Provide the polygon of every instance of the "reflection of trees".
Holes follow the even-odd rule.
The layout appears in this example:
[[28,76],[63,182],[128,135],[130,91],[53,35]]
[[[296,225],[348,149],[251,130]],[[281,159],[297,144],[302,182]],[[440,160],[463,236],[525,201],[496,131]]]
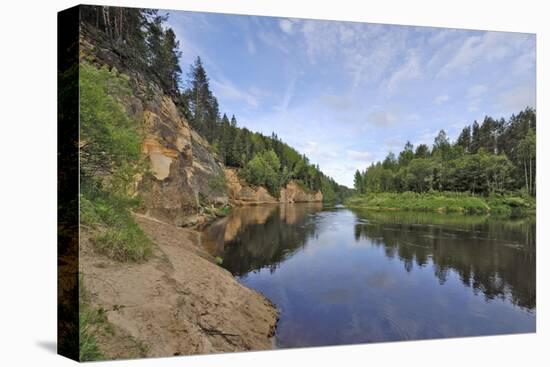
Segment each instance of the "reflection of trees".
[[252,271],[267,267],[273,272],[280,263],[304,245],[307,239],[314,235],[316,228],[315,221],[307,214],[316,212],[322,209],[322,204],[318,203],[302,204],[272,205],[238,208],[227,217],[211,226],[205,234],[204,239],[205,246],[214,254],[223,258],[223,266],[237,276],[242,276]]
[[415,265],[423,267],[432,259],[435,270],[435,275],[442,284],[446,282],[451,272],[455,272],[464,284],[472,288],[475,293],[482,292],[487,299],[508,298],[516,305],[530,309],[536,307],[535,270],[536,257],[535,244],[535,221],[530,219],[519,221],[501,221],[484,217],[450,216],[420,213],[396,213],[362,212],[356,211],[359,219],[355,227],[355,236],[357,240],[364,238],[378,246],[383,246],[386,254],[389,258],[398,257],[404,264],[406,270],[411,271]]

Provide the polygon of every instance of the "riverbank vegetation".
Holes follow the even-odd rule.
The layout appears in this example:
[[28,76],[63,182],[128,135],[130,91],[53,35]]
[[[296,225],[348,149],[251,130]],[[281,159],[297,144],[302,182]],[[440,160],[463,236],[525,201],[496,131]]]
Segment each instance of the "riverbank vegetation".
[[115,71],[105,68],[98,69],[82,61],[80,69],[80,185],[81,192],[80,203],[80,223],[97,229],[93,239],[97,250],[116,260],[125,261],[139,261],[148,257],[151,252],[151,243],[131,216],[130,209],[139,204],[139,199],[132,196],[131,188],[136,175],[145,173],[146,167],[141,157],[140,146],[142,139],[138,122],[130,119],[119,100],[129,95],[128,79]]
[[455,141],[451,142],[443,129],[438,133],[431,148],[424,144],[420,144],[415,148],[409,141],[397,156],[390,152],[382,162],[373,163],[363,171],[356,171],[354,181],[357,196],[347,201],[348,205],[376,208],[434,211],[453,211],[471,213],[496,213],[506,215],[512,215],[534,212],[536,191],[536,113],[534,109],[528,108],[506,120],[486,117],[480,126],[476,120],[472,126],[465,127]]
[[535,210],[535,199],[529,196],[521,196],[493,194],[488,196],[474,195],[466,192],[462,193],[458,192],[443,192],[433,191],[421,193],[412,192],[408,191],[403,193],[374,193],[354,196],[346,200],[345,203],[349,208],[362,208],[374,210],[384,210],[388,211],[395,210],[449,213],[480,214],[489,214],[501,216],[514,217],[534,214]]

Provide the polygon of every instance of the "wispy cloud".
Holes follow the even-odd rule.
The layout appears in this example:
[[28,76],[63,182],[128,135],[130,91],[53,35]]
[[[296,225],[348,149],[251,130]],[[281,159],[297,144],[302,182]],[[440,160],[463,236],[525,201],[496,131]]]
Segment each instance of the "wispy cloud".
[[494,61],[503,59],[509,56],[514,51],[522,47],[527,40],[527,35],[515,34],[513,38],[507,32],[486,32],[481,34],[477,34],[455,42],[456,51],[452,57],[443,65],[437,76],[448,76],[454,71],[464,72],[470,70],[475,64]]
[[243,101],[251,107],[257,108],[258,104],[257,96],[250,93],[245,90],[234,85],[231,81],[224,79],[216,80],[218,79],[211,79],[210,82],[212,88],[215,93],[215,95],[232,100]]
[[368,122],[371,124],[382,127],[390,125],[396,122],[397,121],[397,117],[394,113],[387,111],[372,111],[368,116]]
[[374,157],[373,153],[372,153],[368,151],[363,151],[347,150],[347,156],[352,159],[357,160],[366,160],[364,161],[372,160]]
[[293,23],[291,20],[287,19],[283,19],[279,20],[279,26],[280,28],[284,33],[291,34],[293,33]]
[[434,100],[435,103],[439,105],[440,105],[448,101],[449,101],[449,96],[447,94],[444,94],[437,96]]
[[401,83],[421,77],[421,71],[419,62],[419,58],[415,52],[411,52],[408,57],[406,61],[396,70],[391,74],[390,78],[386,81],[386,85],[388,90],[390,94],[395,92]]
[[246,46],[249,53],[249,54],[254,55],[256,54],[256,48],[254,43],[252,39],[251,38],[247,38],[246,42]]
[[471,99],[480,97],[488,91],[488,87],[485,85],[481,84],[477,84],[470,87],[467,92],[466,96]]
[[508,90],[499,94],[496,98],[496,102],[499,107],[503,109],[509,113],[513,113],[523,109],[526,107],[531,107],[536,108],[536,97],[535,90],[529,85],[521,85],[513,89]]

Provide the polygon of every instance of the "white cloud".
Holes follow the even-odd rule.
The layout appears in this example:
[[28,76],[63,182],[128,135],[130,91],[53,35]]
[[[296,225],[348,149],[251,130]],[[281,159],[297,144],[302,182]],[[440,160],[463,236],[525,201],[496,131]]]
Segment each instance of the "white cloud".
[[348,157],[354,160],[372,160],[374,157],[373,153],[366,151],[347,150],[346,152]]
[[[456,51],[440,69],[438,76],[450,75],[453,71],[460,71],[464,72],[470,70],[473,65],[482,62],[491,62],[503,59],[509,56],[515,51],[524,47],[526,41],[528,41],[528,35],[520,34],[511,35],[510,33],[502,32],[485,32],[485,33],[468,37],[459,44],[454,42],[453,47]],[[438,57],[437,53],[434,57]]]
[[292,34],[293,32],[293,22],[287,19],[282,19],[280,20],[279,21],[279,26],[282,31],[287,34]]
[[513,72],[517,74],[523,74],[529,72],[535,68],[536,62],[536,54],[534,48],[527,51],[516,58],[512,65]]
[[508,112],[518,112],[526,107],[531,107],[536,108],[536,95],[535,90],[532,86],[526,85],[522,85],[515,88],[506,91],[500,94],[496,98],[496,102],[498,106],[504,109]]
[[262,31],[258,33],[258,38],[269,47],[280,50],[282,52],[287,54],[290,53],[288,46],[279,35],[273,33],[268,31]]
[[256,48],[254,42],[253,43],[252,39],[248,38],[246,41],[246,46],[249,53],[249,54],[254,55],[256,54]]
[[439,133],[439,129],[435,129],[437,130],[424,130],[421,134],[419,138],[413,143],[414,147],[416,147],[421,144],[425,144],[429,146],[433,144],[435,138],[438,134]]
[[415,79],[421,76],[421,74],[418,56],[414,53],[410,53],[408,58],[391,76],[385,83],[388,90],[390,94],[395,92],[400,84],[406,81]]
[[428,44],[433,45],[438,45],[446,41],[451,37],[457,34],[458,31],[455,29],[438,29],[434,30],[434,35],[428,39]]
[[296,83],[296,79],[292,79],[290,83],[288,85],[286,89],[280,104],[275,108],[284,114],[287,112],[290,102],[294,96],[294,92]]
[[467,98],[474,99],[474,98],[478,98],[484,94],[488,91],[488,87],[485,85],[479,84],[473,86],[469,88],[466,94]]
[[378,126],[385,126],[390,125],[396,122],[397,120],[397,116],[391,112],[383,111],[372,111],[368,116],[368,122],[371,124]]
[[242,101],[246,102],[250,106],[254,108],[258,106],[258,101],[257,96],[243,90],[243,89],[236,87],[233,83],[228,80],[222,79],[219,80],[211,78],[210,83],[215,95],[224,97],[228,99]]
[[444,103],[448,101],[449,100],[449,96],[445,94],[444,94],[437,96],[434,100],[435,103],[439,105]]
[[330,94],[332,95],[321,95],[320,100],[321,104],[330,108],[331,109],[343,111],[344,110],[349,110],[355,107],[355,103],[353,99],[345,96],[336,95]]
[[404,52],[408,33],[404,27],[394,27],[377,24],[308,20],[302,22],[300,29],[305,45],[306,54],[310,63],[315,66],[320,63],[327,64],[333,62],[341,65],[344,71],[351,76],[353,90],[363,83],[378,80],[386,75],[390,67]]

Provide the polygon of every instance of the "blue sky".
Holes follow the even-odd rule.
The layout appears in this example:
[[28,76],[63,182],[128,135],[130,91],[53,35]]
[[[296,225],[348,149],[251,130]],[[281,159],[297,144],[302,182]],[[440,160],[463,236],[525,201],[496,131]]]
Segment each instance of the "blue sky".
[[462,30],[363,23],[170,11],[168,25],[174,29],[181,44],[181,65],[185,75],[196,56],[201,56],[210,80],[211,88],[218,99],[222,113],[235,114],[239,125],[269,135],[273,131],[284,141],[306,155],[326,173],[340,183],[352,187],[355,169],[365,169],[371,162],[383,159],[389,151],[399,152],[408,139],[414,144],[426,143],[431,145],[436,134],[443,127],[453,140],[464,126],[487,115],[506,118],[528,106],[535,107],[535,36],[531,34]]

